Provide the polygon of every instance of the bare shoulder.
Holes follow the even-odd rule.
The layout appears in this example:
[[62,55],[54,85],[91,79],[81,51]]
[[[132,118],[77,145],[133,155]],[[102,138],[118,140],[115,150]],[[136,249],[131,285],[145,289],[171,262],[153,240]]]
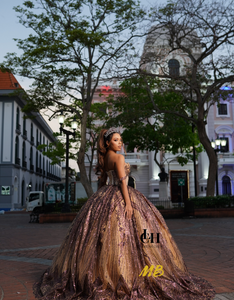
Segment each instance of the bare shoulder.
[[121,154],[117,154],[115,155],[116,157],[115,158],[117,163],[122,164],[126,163],[125,162],[124,156]]

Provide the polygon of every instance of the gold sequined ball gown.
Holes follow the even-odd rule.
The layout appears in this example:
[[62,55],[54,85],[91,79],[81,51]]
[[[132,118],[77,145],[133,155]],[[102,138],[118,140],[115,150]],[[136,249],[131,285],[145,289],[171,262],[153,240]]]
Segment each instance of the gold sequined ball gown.
[[[132,220],[125,219],[125,202],[121,192],[120,183],[114,170],[107,172],[108,178],[108,183],[91,196],[79,212],[70,227],[67,235],[59,249],[51,267],[47,269],[41,277],[40,281],[34,284],[34,293],[37,299],[49,300],[53,299],[100,300],[115,300],[119,299],[128,300],[142,299],[153,300],[158,299],[185,300],[208,300],[214,298],[215,292],[211,284],[205,280],[188,272],[180,252],[161,214],[149,200],[140,192],[130,187],[128,189],[133,211]],[[129,164],[125,164],[125,170],[127,177],[130,169]],[[153,233],[155,236],[151,241],[147,238]],[[155,268],[162,268],[156,273]],[[142,235],[145,231],[148,232],[146,236]]]

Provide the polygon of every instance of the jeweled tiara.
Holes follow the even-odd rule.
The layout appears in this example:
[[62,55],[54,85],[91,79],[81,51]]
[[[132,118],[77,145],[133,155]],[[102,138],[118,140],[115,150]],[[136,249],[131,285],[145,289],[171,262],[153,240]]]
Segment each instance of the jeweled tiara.
[[105,132],[104,136],[106,139],[110,134],[115,133],[119,133],[117,129],[112,127],[113,128],[108,129],[106,133]]

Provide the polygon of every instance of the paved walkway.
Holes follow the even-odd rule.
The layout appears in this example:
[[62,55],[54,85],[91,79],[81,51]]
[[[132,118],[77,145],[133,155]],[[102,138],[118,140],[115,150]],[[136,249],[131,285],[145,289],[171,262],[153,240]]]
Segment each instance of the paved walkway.
[[[34,282],[38,280],[43,271],[50,265],[53,257],[67,232],[70,223],[44,224],[38,224],[28,223],[30,215],[21,213],[15,214],[10,214],[0,215],[0,300],[30,300],[35,299],[32,292],[32,286]],[[189,271],[210,281],[216,289],[217,294],[214,300],[227,300],[234,299],[234,218],[218,218],[216,219],[171,219],[166,221],[181,251]]]

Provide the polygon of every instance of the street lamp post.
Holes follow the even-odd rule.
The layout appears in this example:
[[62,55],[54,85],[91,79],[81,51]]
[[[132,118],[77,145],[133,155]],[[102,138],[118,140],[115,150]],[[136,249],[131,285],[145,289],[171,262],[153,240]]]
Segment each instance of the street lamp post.
[[[227,146],[226,145],[226,139],[220,139],[218,135],[217,136],[217,137],[215,141],[214,142],[212,138],[211,145],[215,152],[217,160],[216,177],[216,196],[220,195],[219,194],[218,183],[218,157],[217,153],[219,152],[223,152],[222,146],[223,147]],[[216,146],[217,148],[214,147]]]
[[65,202],[62,208],[61,212],[69,212],[71,211],[70,208],[68,192],[69,178],[69,135],[73,135],[71,136],[75,137],[75,130],[76,130],[78,125],[75,119],[71,122],[71,126],[73,130],[73,132],[67,130],[63,128],[64,120],[64,116],[62,111],[58,118],[60,126],[60,134],[64,133],[65,135],[66,133],[66,171],[65,190]]

